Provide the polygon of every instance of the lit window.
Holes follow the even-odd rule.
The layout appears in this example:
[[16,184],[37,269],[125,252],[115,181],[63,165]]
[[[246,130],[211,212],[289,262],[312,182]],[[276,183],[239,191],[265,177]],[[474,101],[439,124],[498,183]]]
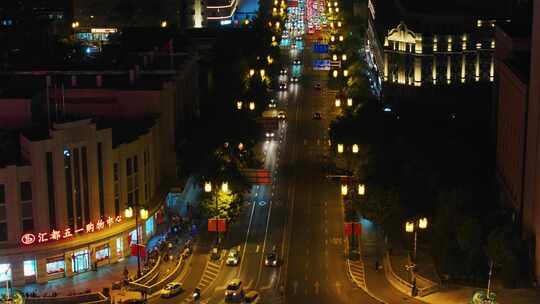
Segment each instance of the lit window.
[[99,249],[96,249],[95,255],[96,261],[101,261],[109,258],[109,252],[110,254],[109,246],[107,245]]
[[51,275],[54,274],[59,273],[63,273],[65,270],[65,262],[63,258],[64,257],[59,257],[59,258],[52,261],[48,261],[46,265],[46,268],[47,274]]
[[6,263],[7,264],[0,264],[0,282],[3,282],[8,281],[12,279],[12,274],[11,265]]
[[36,275],[36,261],[34,260],[27,260],[23,262],[23,269],[24,275],[25,277],[34,276]]

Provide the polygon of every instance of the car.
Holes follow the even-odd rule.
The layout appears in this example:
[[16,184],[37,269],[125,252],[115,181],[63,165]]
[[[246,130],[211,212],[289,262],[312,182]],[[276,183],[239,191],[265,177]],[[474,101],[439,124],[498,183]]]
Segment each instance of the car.
[[244,295],[242,284],[242,281],[239,279],[232,279],[228,284],[225,291],[225,300],[228,301],[241,301]]
[[264,262],[265,264],[265,266],[277,266],[278,264],[278,258],[276,253],[275,252],[271,252],[266,254]]
[[285,82],[281,82],[279,85],[279,89],[282,90],[286,90],[287,88],[287,84]]
[[268,105],[268,108],[276,108],[277,104],[276,106],[275,100],[272,99],[272,101],[271,99]]
[[275,134],[273,131],[269,131],[265,133],[266,138],[269,139],[273,138]]
[[321,88],[321,84],[320,83],[316,83],[314,86],[315,89],[320,90]]
[[320,112],[315,112],[313,115],[313,119],[316,120],[321,120],[322,118],[322,116]]
[[280,75],[287,75],[288,72],[287,69],[283,68],[280,70]]
[[244,302],[247,304],[253,304],[260,303],[260,296],[258,292],[256,291],[250,291],[246,293],[244,297]]
[[277,115],[278,119],[286,119],[286,113],[283,111],[279,111]]
[[165,298],[169,298],[177,295],[182,292],[183,288],[183,286],[181,283],[177,282],[170,282],[172,283],[168,283],[161,291],[161,297]]
[[301,64],[301,60],[300,59],[296,59],[294,60],[293,61],[293,65],[300,65]]
[[295,76],[296,77],[292,77],[291,80],[292,83],[298,83],[299,82],[299,78]]
[[238,265],[240,258],[239,254],[237,250],[233,248],[229,252],[226,260],[226,264],[230,266],[234,266]]

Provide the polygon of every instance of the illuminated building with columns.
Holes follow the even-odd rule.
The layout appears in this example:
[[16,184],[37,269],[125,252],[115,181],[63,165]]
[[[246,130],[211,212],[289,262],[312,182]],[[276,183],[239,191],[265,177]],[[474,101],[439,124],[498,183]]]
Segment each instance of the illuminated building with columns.
[[[183,59],[182,69],[170,70],[159,68],[155,53],[146,67],[129,70],[72,70],[18,71],[1,75],[2,85],[0,96],[0,130],[3,136],[3,149],[0,155],[0,282],[11,280],[16,287],[31,282],[43,283],[56,278],[68,277],[119,261],[130,254],[130,247],[138,238],[142,244],[155,233],[159,223],[164,220],[163,205],[170,187],[177,187],[176,156],[176,140],[195,109],[198,73],[196,59]],[[137,230],[133,218],[124,218],[124,209],[133,204],[143,205],[148,211],[148,218],[140,221]],[[149,69],[152,62],[159,72]]]
[[366,44],[369,62],[378,73],[384,92],[388,89],[397,89],[401,90],[405,87],[419,87],[473,85],[477,83],[489,83],[494,81],[495,71],[493,54],[495,46],[495,24],[510,22],[511,1],[466,1],[460,0],[449,2],[432,1],[368,0],[369,17]]

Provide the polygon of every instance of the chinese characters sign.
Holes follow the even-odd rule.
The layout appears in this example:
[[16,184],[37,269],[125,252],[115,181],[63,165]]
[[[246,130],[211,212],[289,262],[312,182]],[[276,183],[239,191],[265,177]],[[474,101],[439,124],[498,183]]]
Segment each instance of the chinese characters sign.
[[54,230],[47,232],[29,233],[22,235],[20,240],[22,244],[26,245],[47,243],[53,241],[57,241],[71,238],[79,234],[84,233],[91,233],[96,231],[100,231],[122,221],[122,216],[118,216],[114,217],[109,216],[105,218],[97,220],[96,222],[91,222],[87,224],[82,227],[76,229],[69,227],[59,230],[52,229]]

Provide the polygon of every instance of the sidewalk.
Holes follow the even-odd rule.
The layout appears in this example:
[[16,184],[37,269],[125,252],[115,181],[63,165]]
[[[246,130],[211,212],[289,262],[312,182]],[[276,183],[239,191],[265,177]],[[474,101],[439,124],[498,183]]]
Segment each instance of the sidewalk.
[[[440,291],[424,297],[419,297],[413,298],[395,289],[387,280],[383,270],[375,271],[375,265],[376,261],[382,262],[382,258],[385,251],[384,243],[378,234],[374,225],[370,222],[366,220],[362,220],[362,240],[361,244],[364,263],[367,289],[372,293],[389,304],[400,303],[404,302],[409,303],[452,304],[468,304],[475,291],[480,290],[480,288],[453,285],[441,287]],[[535,304],[540,303],[540,290],[530,288],[528,289],[510,289],[494,288],[497,298],[497,302],[501,304]],[[407,280],[409,278],[402,278]]]
[[383,270],[375,270],[375,266],[376,262],[382,263],[383,258],[384,247],[375,230],[375,226],[368,221],[362,219],[362,231],[361,250],[365,268],[364,267],[366,284],[368,290],[382,300],[388,304],[401,303],[409,303],[420,304],[424,302],[402,293],[397,290],[387,281]]

